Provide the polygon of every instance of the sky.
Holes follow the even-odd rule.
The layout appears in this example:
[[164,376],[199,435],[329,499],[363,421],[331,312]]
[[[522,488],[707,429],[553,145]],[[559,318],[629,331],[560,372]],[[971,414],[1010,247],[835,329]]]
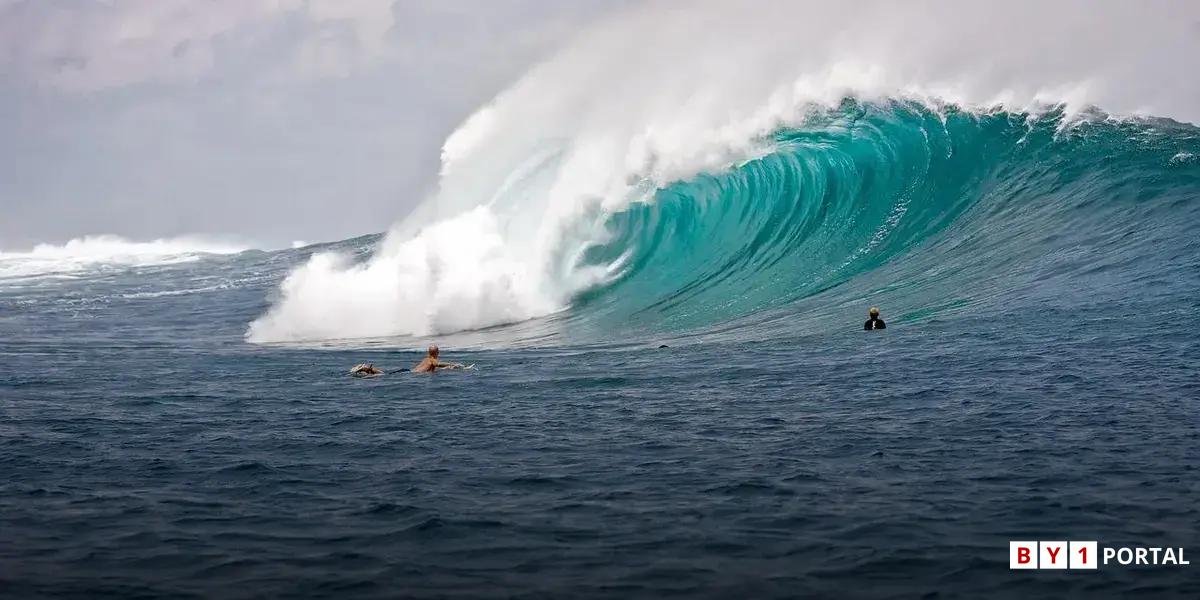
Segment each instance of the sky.
[[439,0],[0,0],[0,250],[13,251],[87,235],[114,234],[137,240],[200,234],[230,238],[264,247],[283,247],[296,240],[324,241],[383,231],[425,197],[435,184],[442,142],[467,116],[585,25],[633,0]]

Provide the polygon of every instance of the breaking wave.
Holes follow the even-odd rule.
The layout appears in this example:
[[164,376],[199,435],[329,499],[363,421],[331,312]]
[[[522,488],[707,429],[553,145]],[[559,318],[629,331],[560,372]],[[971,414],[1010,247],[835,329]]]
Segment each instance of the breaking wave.
[[112,235],[96,235],[72,239],[62,245],[40,244],[25,252],[0,252],[0,278],[11,278],[56,275],[70,275],[110,268],[148,266],[193,261],[205,255],[218,254],[234,254],[247,250],[247,246],[229,242],[188,236],[139,242]]
[[557,327],[604,336],[623,327],[684,330],[752,317],[767,324],[775,307],[807,312],[805,322],[818,329],[864,301],[882,301],[917,318],[1034,295],[1028,287],[1066,281],[1055,298],[1073,302],[1089,276],[1116,255],[1123,261],[1108,274],[1111,283],[1133,283],[1142,267],[1161,272],[1144,240],[1194,218],[1199,166],[1197,129],[1180,121],[1200,120],[1200,82],[1171,69],[1172,57],[1200,53],[1200,43],[1176,4],[1019,3],[993,7],[879,2],[842,6],[803,4],[745,9],[725,3],[699,3],[687,12],[656,4],[599,24],[474,114],[445,142],[439,190],[389,233],[366,260],[332,252],[318,253],[286,278],[269,309],[246,332],[250,342],[270,342],[429,334],[478,329],[557,314]]

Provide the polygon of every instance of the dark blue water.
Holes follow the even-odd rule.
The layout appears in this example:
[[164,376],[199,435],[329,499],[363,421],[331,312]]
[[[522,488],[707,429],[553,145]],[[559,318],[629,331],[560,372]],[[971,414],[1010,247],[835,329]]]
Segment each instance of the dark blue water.
[[[245,343],[246,324],[266,310],[280,279],[315,249],[205,257],[181,264],[118,267],[0,279],[0,597],[158,598],[347,597],[757,597],[1199,597],[1196,567],[1104,567],[1094,572],[1010,572],[1008,540],[1097,540],[1103,546],[1183,547],[1190,560],[1199,559],[1200,347],[1194,332],[1200,305],[1200,164],[1172,158],[1198,143],[1186,125],[1113,158],[1128,124],[1061,139],[1049,134],[1031,154],[1015,156],[1008,126],[997,122],[998,139],[955,144],[992,157],[989,166],[955,176],[921,171],[931,189],[913,193],[881,243],[846,242],[824,217],[763,221],[808,231],[793,240],[824,261],[791,283],[722,251],[722,288],[682,286],[656,300],[627,295],[668,278],[673,260],[686,275],[703,270],[704,260],[645,254],[641,270],[554,318],[487,331],[440,336],[444,358],[478,365],[474,371],[355,380],[344,374],[356,362],[409,367],[427,339],[397,338],[288,346]],[[1092,143],[1105,157],[1038,170],[1055,151],[1061,160]],[[860,330],[869,304],[883,306],[886,332]],[[630,213],[618,219],[661,224],[664,215]],[[370,238],[339,245],[369,252]],[[867,212],[889,222],[890,208]],[[853,262],[851,272],[821,270]],[[850,262],[830,259],[843,246]]]

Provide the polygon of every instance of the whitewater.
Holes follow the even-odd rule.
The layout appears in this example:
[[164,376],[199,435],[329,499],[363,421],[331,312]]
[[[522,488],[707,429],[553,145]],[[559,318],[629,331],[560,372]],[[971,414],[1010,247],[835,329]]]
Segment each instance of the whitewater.
[[[750,12],[732,4],[700,2],[684,9],[668,3],[630,11],[598,25],[529,73],[472,116],[444,143],[439,189],[421,206],[392,229],[367,261],[353,261],[336,253],[319,255],[285,279],[272,308],[248,327],[249,341],[269,342],[444,333],[514,323],[563,311],[584,294],[629,277],[629,259],[643,249],[631,245],[615,254],[593,251],[615,235],[611,220],[639,204],[656,203],[670,186],[706,174],[719,175],[787,150],[778,138],[794,131],[839,127],[830,117],[846,100],[881,109],[905,103],[942,121],[966,114],[982,120],[1002,114],[1031,123],[1052,112],[1057,133],[1065,136],[1077,123],[1156,117],[1196,121],[1200,82],[1179,75],[1172,65],[1200,48],[1178,3],[1162,2],[1149,8],[1109,2],[1101,10],[1082,2],[978,8],[949,3],[761,6]],[[929,122],[914,135],[939,136],[940,123]],[[875,141],[885,154],[896,141],[885,137]],[[761,202],[754,198],[716,198],[713,202]],[[952,144],[917,152],[955,152]],[[1124,24],[1137,19],[1140,28],[1131,34]],[[847,259],[870,248],[847,248]],[[792,201],[812,201],[806,189]],[[903,187],[888,191],[898,203]],[[887,169],[886,163],[856,168]]]
[[162,238],[144,242],[133,241],[117,235],[95,235],[72,239],[60,245],[47,243],[39,244],[29,251],[0,251],[0,280],[27,277],[71,276],[91,273],[99,269],[155,265],[198,260],[204,255],[219,254],[236,254],[249,249],[247,245],[228,240],[212,239],[199,236],[184,236],[173,238]]

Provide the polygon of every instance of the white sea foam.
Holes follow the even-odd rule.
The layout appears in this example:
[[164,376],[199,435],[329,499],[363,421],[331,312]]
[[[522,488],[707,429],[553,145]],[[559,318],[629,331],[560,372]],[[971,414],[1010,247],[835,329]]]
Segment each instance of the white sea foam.
[[0,278],[12,278],[74,274],[109,267],[147,266],[192,261],[206,254],[233,254],[247,249],[245,245],[193,236],[139,242],[112,235],[96,235],[73,239],[61,245],[39,244],[30,251],[18,252],[0,252]]
[[667,183],[733,164],[770,150],[763,137],[780,126],[798,124],[812,105],[833,105],[849,95],[865,99],[902,98],[981,109],[1040,110],[1055,104],[1074,115],[1095,105],[1115,115],[1150,114],[1200,122],[1200,78],[1191,77],[1200,48],[1189,3],[1066,0],[1052,3],[1024,1],[998,3],[916,2],[661,3],[639,8],[595,25],[557,55],[539,65],[471,117],[443,145],[440,187],[435,195],[390,231],[370,260],[355,265],[346,257],[318,254],[288,277],[273,308],[249,327],[247,338],[258,342],[433,333],[486,326],[543,315],[564,307],[573,293],[617,274],[621,265],[581,268],[576,261],[585,248],[603,237],[603,219]]
[[1181,151],[1172,156],[1168,164],[1175,165],[1184,164],[1197,161],[1197,157],[1195,154]]

